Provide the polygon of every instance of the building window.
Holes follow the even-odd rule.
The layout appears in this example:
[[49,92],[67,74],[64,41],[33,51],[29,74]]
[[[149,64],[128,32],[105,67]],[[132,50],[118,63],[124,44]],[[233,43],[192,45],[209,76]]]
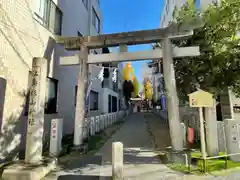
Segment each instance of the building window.
[[83,3],[87,10],[88,10],[88,0],[82,0]]
[[91,89],[90,96],[90,110],[98,110],[98,92],[92,91]]
[[[58,84],[58,80],[50,78],[47,78],[47,82],[45,96],[45,114],[50,114],[57,113],[57,100]],[[30,70],[29,74],[28,83],[28,92],[26,96],[26,103],[24,109],[25,109],[25,113],[23,114],[27,115],[28,114],[29,104],[29,100],[30,94],[29,94],[31,83],[32,75]]]
[[198,9],[200,8],[200,0],[195,0],[195,8]]
[[78,86],[75,86],[75,102],[74,103],[76,107],[77,98],[77,94]]
[[112,111],[112,106],[111,99],[111,95],[108,95],[108,113],[111,113]]
[[166,14],[170,13],[169,12],[169,0],[167,0],[166,9]]
[[62,27],[62,15],[63,15],[60,9],[56,6],[55,5],[56,9],[55,24],[55,28],[54,33],[60,35],[61,35]]
[[42,23],[46,23],[45,21],[47,16],[46,12],[47,12],[48,5],[47,0],[39,0],[37,6],[36,13],[39,19],[42,20]]
[[112,112],[117,112],[117,106],[118,100],[117,102],[117,97],[113,96],[112,97]]
[[45,97],[45,112],[46,114],[50,114],[57,113],[57,100],[58,84],[58,80],[51,78],[47,78],[47,89]]
[[97,0],[97,3],[100,4],[100,0]]
[[41,24],[52,32],[56,34],[61,35],[62,21],[62,13],[61,11],[52,0],[39,0],[38,3],[37,9],[35,13],[35,16],[36,18]]
[[100,32],[100,20],[94,8],[92,8],[92,23],[95,28],[96,29],[99,34]]

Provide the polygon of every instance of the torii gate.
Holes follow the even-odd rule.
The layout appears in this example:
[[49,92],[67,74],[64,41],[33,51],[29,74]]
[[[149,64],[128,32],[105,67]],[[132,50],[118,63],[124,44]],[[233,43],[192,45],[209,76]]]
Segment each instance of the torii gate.
[[[199,22],[192,22],[195,24],[183,24],[179,25],[174,23],[165,28],[128,32],[127,32],[94,36],[78,37],[57,37],[57,43],[64,44],[66,50],[80,50],[79,55],[68,57],[64,57],[60,59],[60,65],[80,65],[80,69],[78,79],[78,85],[77,100],[75,116],[74,143],[75,147],[81,145],[83,138],[84,113],[85,113],[84,103],[86,86],[88,73],[88,64],[110,62],[117,62],[143,60],[151,59],[150,60],[163,58],[164,75],[165,81],[165,86],[167,90],[167,96],[168,116],[170,132],[173,150],[183,150],[183,134],[180,123],[179,110],[178,104],[179,104],[177,95],[173,61],[173,57],[199,56],[200,54],[198,46],[178,48],[172,48],[171,39],[186,39],[192,35],[192,30],[199,26]],[[156,43],[161,41],[164,49],[158,49],[147,51],[131,52],[127,52],[127,46],[130,45]],[[88,54],[90,49],[94,49],[108,47],[114,47],[116,46],[120,46],[120,53],[115,53],[92,55]]]

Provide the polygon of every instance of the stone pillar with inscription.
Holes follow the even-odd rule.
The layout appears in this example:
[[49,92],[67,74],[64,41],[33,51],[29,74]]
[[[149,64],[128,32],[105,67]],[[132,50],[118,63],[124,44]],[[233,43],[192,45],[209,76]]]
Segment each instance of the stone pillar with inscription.
[[88,58],[88,48],[82,45],[79,57],[80,63],[80,68],[78,78],[78,85],[77,98],[75,115],[75,119],[74,138],[74,146],[77,147],[81,145],[83,141],[83,132],[85,116],[85,93],[87,88],[88,78],[88,66],[87,62]]
[[44,118],[45,96],[46,87],[47,65],[47,60],[43,58],[35,58],[33,59],[32,70],[32,77],[30,90],[29,94],[30,94],[29,104],[28,119],[28,123],[27,134],[26,143],[25,162],[31,164],[35,164],[40,163],[40,162],[42,158],[42,144],[44,125]]

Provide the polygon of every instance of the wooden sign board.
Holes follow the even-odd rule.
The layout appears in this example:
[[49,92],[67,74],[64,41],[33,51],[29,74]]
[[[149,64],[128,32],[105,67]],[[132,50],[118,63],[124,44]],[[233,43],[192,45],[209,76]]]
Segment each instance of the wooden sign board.
[[198,91],[192,93],[188,95],[189,97],[189,101],[190,107],[213,107],[214,105],[213,95],[212,94],[202,90],[198,90]]

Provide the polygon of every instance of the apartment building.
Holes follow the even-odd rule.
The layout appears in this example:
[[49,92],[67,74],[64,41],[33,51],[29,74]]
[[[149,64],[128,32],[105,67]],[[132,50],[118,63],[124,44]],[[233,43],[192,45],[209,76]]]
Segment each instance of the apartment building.
[[32,61],[34,57],[43,57],[48,60],[47,75],[46,79],[47,81],[45,117],[46,126],[49,127],[50,119],[58,117],[57,111],[56,100],[52,97],[56,97],[56,85],[58,81],[56,77],[57,67],[57,61],[58,57],[54,39],[54,34],[61,35],[62,28],[63,11],[58,5],[58,0],[40,1],[33,1],[27,0],[23,1],[9,0],[0,1],[0,85],[0,97],[1,101],[0,106],[0,125],[1,129],[0,138],[0,159],[3,159],[16,149],[16,151],[25,147],[25,142],[27,123],[27,113],[28,91],[30,76],[30,72],[32,69]]
[[[219,101],[221,105],[221,108],[217,108],[219,112],[218,113],[218,114],[222,114],[222,118],[221,116],[220,119],[224,119],[229,118],[227,119],[236,118],[236,119],[240,118],[239,110],[238,110],[240,106],[240,98],[237,98],[231,91],[227,91],[219,97]],[[167,27],[169,24],[169,22],[173,21],[173,13],[175,8],[179,8],[186,3],[187,0],[165,0],[164,6],[161,17],[161,21],[160,26],[163,27]],[[221,0],[195,0],[195,6],[201,10],[204,10],[209,4],[214,3],[220,3]]]
[[[67,36],[71,37],[78,36],[83,36],[96,35],[101,34],[102,18],[99,1],[95,0],[73,0],[69,1],[63,0],[59,0],[59,7],[63,9],[62,28],[62,36]],[[74,123],[76,102],[77,88],[77,79],[79,71],[79,66],[76,65],[72,66],[60,66],[58,63],[57,68],[56,79],[58,79],[58,115],[64,119],[64,133],[70,133],[73,131]],[[92,82],[89,101],[88,106],[88,115],[96,115],[101,113],[101,109],[102,105],[100,103],[102,102],[101,95],[103,90],[100,81],[96,77],[102,68],[95,65],[89,65],[89,80],[93,79]],[[66,51],[63,46],[58,46],[58,56],[62,57],[67,56],[71,56],[80,52],[74,51]],[[90,53],[102,53],[102,49],[97,49],[95,50],[91,50]]]
[[[188,0],[165,0],[165,1],[163,9],[161,16],[161,21],[160,26],[163,27],[167,27],[169,24],[169,22],[173,21],[173,14],[175,9],[178,9],[182,7],[187,1]],[[195,3],[196,8],[200,8],[202,9],[206,8],[209,4],[214,2],[218,2],[221,0],[192,0],[196,2]]]
[[[28,105],[29,97],[28,92],[30,85],[32,65],[32,61],[34,57],[42,57],[48,60],[46,81],[47,82],[44,123],[45,129],[45,134],[49,135],[50,123],[51,119],[56,118],[63,118],[64,122],[63,133],[73,133],[74,124],[77,84],[77,77],[79,70],[79,66],[59,66],[59,58],[62,56],[69,56],[78,52],[66,51],[63,46],[56,44],[55,39],[55,35],[71,36],[77,36],[96,35],[101,33],[102,19],[99,0],[33,0],[24,0],[19,1],[13,0],[4,0],[0,2],[0,128],[0,160],[17,151],[24,150],[27,125]],[[89,68],[89,76],[94,79],[91,88],[89,107],[89,115],[95,115],[115,111],[117,105],[109,108],[105,96],[111,95],[111,100],[112,104],[118,104],[118,93],[114,91],[112,87],[108,86],[103,87],[102,82],[95,78],[101,70],[101,65],[91,65]],[[91,53],[102,53],[102,49],[91,50]]]

